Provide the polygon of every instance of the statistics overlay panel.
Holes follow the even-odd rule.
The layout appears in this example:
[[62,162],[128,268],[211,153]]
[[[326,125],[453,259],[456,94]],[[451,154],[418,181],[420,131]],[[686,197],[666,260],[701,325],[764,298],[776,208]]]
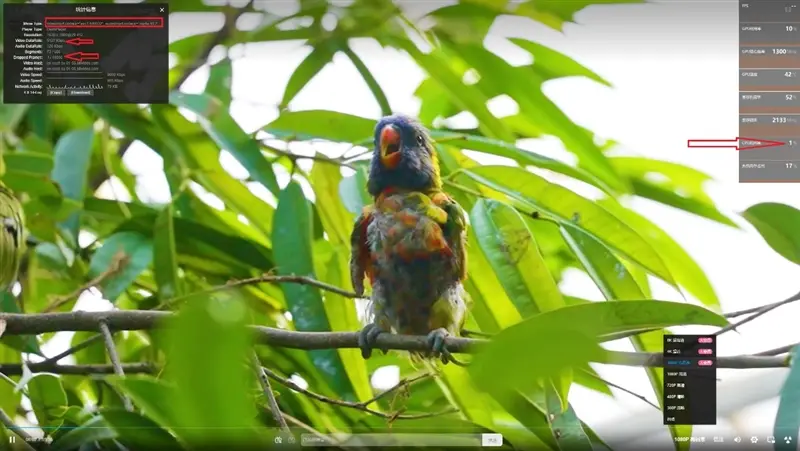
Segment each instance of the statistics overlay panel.
[[800,182],[800,7],[800,1],[740,0],[739,5],[739,155],[739,182]]
[[168,25],[169,15],[168,4],[14,4],[4,3],[4,39],[3,102],[8,104],[23,103],[168,103]]

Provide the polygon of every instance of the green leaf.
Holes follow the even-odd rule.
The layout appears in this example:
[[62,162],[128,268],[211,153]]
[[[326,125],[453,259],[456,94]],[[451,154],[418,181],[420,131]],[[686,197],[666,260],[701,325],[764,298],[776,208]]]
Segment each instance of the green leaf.
[[490,112],[486,104],[489,99],[475,86],[463,84],[461,77],[452,69],[452,61],[441,52],[436,50],[430,53],[424,53],[412,41],[405,39],[397,39],[392,43],[407,52],[431,77],[437,81],[440,87],[451,99],[455,103],[475,116],[479,123],[478,127],[484,135],[510,142],[515,141],[515,137],[508,126]]
[[595,203],[565,188],[549,182],[543,178],[523,169],[503,166],[484,166],[469,169],[464,173],[489,187],[536,208],[553,215],[562,222],[573,222],[577,226],[609,245],[663,280],[675,286],[676,282],[659,255],[648,242],[643,239],[635,230]]
[[205,93],[218,100],[224,105],[230,105],[232,100],[231,93],[233,74],[233,70],[232,61],[228,58],[227,57],[210,67],[209,77],[206,84]]
[[[81,202],[86,195],[87,187],[87,175],[91,159],[94,139],[94,129],[73,130],[61,136],[55,147],[54,165],[51,178],[60,186],[64,196]],[[64,224],[72,237],[76,245],[80,220],[79,213],[76,213]]]
[[[644,297],[644,293],[627,267],[603,244],[588,234],[575,227],[564,224],[561,229],[566,241],[607,300],[621,300],[625,304],[632,302],[643,302],[636,300]],[[631,336],[630,340],[637,352],[662,352],[664,330],[657,330]],[[663,368],[647,368],[646,371],[659,404],[663,404],[663,391],[664,383]],[[672,438],[691,436],[692,425],[668,425]],[[676,439],[674,442],[677,449],[688,449],[688,443]],[[651,308],[657,309],[666,304],[661,301],[653,301]],[[654,324],[641,330],[666,327]],[[696,310],[705,316],[711,311],[705,310]],[[728,323],[725,318],[717,316],[721,323]],[[689,304],[674,304],[689,306],[700,309]],[[687,311],[687,319],[691,313]]]
[[26,104],[0,104],[0,132],[13,131],[24,117],[30,106]]
[[386,116],[391,115],[393,111],[390,105],[387,97],[383,89],[380,84],[360,57],[349,46],[345,46],[342,50],[345,55],[349,58],[365,82],[372,93],[381,110],[382,115]]
[[[669,234],[648,219],[632,210],[623,206],[614,199],[607,198],[597,202],[605,209],[640,233],[643,238],[651,243],[669,269],[675,280],[678,283],[701,302],[709,307],[719,310],[721,308],[719,299],[710,281],[702,269],[686,250],[681,247]],[[639,282],[640,288],[643,282]]]
[[67,396],[61,381],[57,376],[50,374],[37,374],[27,383],[27,392],[29,396],[33,410],[36,416],[39,425],[44,429],[46,434],[50,435],[63,424],[63,420],[58,418],[58,413],[67,408],[68,404]]
[[755,227],[770,247],[781,256],[794,263],[800,264],[800,215],[800,211],[788,205],[777,203],[760,203],[752,206],[741,213],[742,217]]
[[[0,409],[12,416],[19,406],[22,396],[20,392],[15,390],[15,386],[7,381],[0,380]],[[7,364],[22,364],[22,356],[20,351],[10,346],[7,342],[10,336],[4,336],[0,333],[1,340],[0,341],[0,361]],[[0,311],[7,312],[5,309],[0,308]]]
[[60,451],[65,451],[79,449],[84,445],[88,445],[98,441],[112,439],[117,437],[117,432],[107,427],[106,421],[100,415],[92,418],[85,423],[74,429],[69,430],[57,440],[52,443],[48,449]]
[[117,409],[103,409],[101,413],[108,429],[115,431],[118,441],[130,449],[179,449],[179,442],[166,430],[150,419],[138,413]]
[[339,182],[338,193],[344,206],[351,214],[356,215],[361,214],[363,207],[370,204],[373,200],[367,190],[367,181],[368,177],[365,170],[359,169],[353,175],[344,178]]
[[559,0],[528,0],[518,4],[514,11],[515,14],[530,17],[554,29],[561,31],[564,23],[574,22],[574,15],[588,6],[593,5],[621,4],[636,3],[642,3],[644,0],[578,0],[566,2]]
[[286,108],[294,98],[327,64],[331,62],[338,50],[336,45],[330,40],[324,40],[314,45],[311,51],[303,60],[293,72],[288,81],[281,101],[279,105],[280,110]]
[[572,407],[567,403],[565,407],[563,400],[560,399],[558,389],[549,384],[545,384],[545,396],[549,422],[551,429],[560,449],[564,450],[587,451],[592,451],[593,447],[588,437],[584,431],[581,423]]
[[623,175],[631,180],[634,194],[732,227],[738,227],[733,221],[718,210],[713,201],[704,191],[704,186],[713,179],[708,175],[694,168],[670,162],[638,157],[615,157],[610,159],[615,168]]
[[159,297],[162,299],[170,299],[182,295],[181,281],[178,273],[179,269],[177,259],[178,258],[175,239],[175,232],[173,214],[173,207],[170,202],[161,212],[155,222],[153,253],[153,258],[156,282],[159,290]]
[[279,117],[262,128],[266,133],[274,134],[278,136],[291,135],[294,140],[304,140],[318,138],[340,142],[354,143],[371,138],[375,125],[375,121],[370,119],[348,114],[325,110],[306,110],[304,111],[284,111]]
[[[241,182],[233,178],[220,164],[220,151],[218,146],[205,135],[202,127],[187,120],[175,108],[161,105],[152,105],[153,119],[158,126],[156,130],[164,133],[164,146],[170,149],[175,159],[186,164],[186,170],[191,171],[196,181],[223,201],[226,207],[243,216],[265,237],[270,236],[273,209],[269,204],[257,196]],[[186,181],[186,176],[181,167],[166,170],[174,196]],[[191,197],[186,196],[183,203],[175,204],[176,213],[188,210],[194,212],[197,208],[190,203]]]
[[588,78],[610,87],[612,84],[597,74],[566,55],[553,49],[532,41],[526,39],[516,38],[509,38],[510,41],[530,53],[534,60],[532,68],[549,79],[577,76],[580,76]]
[[[798,439],[798,430],[800,430],[800,365],[797,365],[797,356],[800,355],[800,345],[796,345],[791,352],[791,368],[781,391],[779,405],[774,427],[774,432],[773,434],[776,438],[775,451],[789,451],[796,450]],[[791,443],[786,443],[783,437],[790,437]]]
[[525,150],[508,143],[475,135],[458,134],[433,130],[430,135],[438,142],[451,146],[456,146],[462,149],[477,151],[511,159],[522,165],[530,165],[549,170],[583,181],[606,191],[611,190],[604,182],[582,169],[573,167],[554,159]]
[[534,123],[546,133],[558,137],[569,151],[573,152],[578,158],[581,166],[608,185],[619,191],[628,191],[625,180],[621,178],[609,161],[594,141],[593,136],[575,123],[554,103],[543,93],[541,86],[544,81],[533,72],[522,74],[502,58],[479,44],[465,44],[455,45],[451,44],[452,50],[480,74],[492,74],[491,81],[497,85],[496,90],[503,90],[516,101],[525,118]]
[[249,386],[255,386],[255,372],[244,364],[249,361],[252,352],[250,335],[246,329],[247,311],[242,299],[229,292],[209,297],[197,298],[185,303],[171,327],[165,339],[169,345],[165,350],[168,366],[165,371],[165,378],[171,382],[175,388],[171,404],[176,428],[180,428],[181,436],[194,446],[228,443],[228,446],[255,446],[261,439],[255,421],[256,412]]
[[130,398],[133,402],[142,412],[146,416],[162,427],[167,428],[174,428],[180,425],[175,417],[176,406],[166,401],[175,401],[174,387],[162,380],[156,379],[150,376],[135,375],[122,378],[115,376],[108,377],[106,380],[113,386],[126,396]]
[[343,180],[339,166],[330,164],[315,162],[310,174],[310,180],[315,196],[315,204],[325,231],[328,235],[328,239],[335,245],[349,245],[351,233],[355,219],[354,215],[348,210],[340,199],[339,188]]
[[170,104],[188,109],[198,115],[200,124],[218,145],[232,154],[240,164],[248,170],[251,178],[260,183],[271,192],[276,195],[280,191],[273,168],[261,152],[257,141],[247,134],[228,112],[226,107],[219,100],[204,94],[187,94],[173,91],[170,95]]
[[[297,275],[315,278],[314,256],[312,251],[313,231],[311,206],[297,182],[292,182],[280,193],[273,228],[273,252],[278,273],[284,275]],[[286,283],[281,286],[296,329],[300,331],[331,331],[330,325],[319,289],[307,285]],[[341,398],[355,401],[356,396],[341,359],[335,349],[309,351],[312,362],[327,379],[330,386]]]
[[124,292],[153,261],[153,242],[149,237],[133,232],[121,232],[113,235],[104,240],[102,247],[94,254],[91,260],[89,270],[89,276],[94,279],[102,274],[108,274],[100,284],[101,290],[105,298],[113,302]]
[[[706,325],[722,327],[729,323],[725,318],[707,309],[686,303],[644,300],[632,300],[625,302],[597,302],[570,306],[536,315],[500,332],[475,357],[470,367],[470,371],[477,384],[484,390],[519,390],[523,392],[533,389],[536,379],[558,377],[563,370],[601,359],[606,352],[597,344],[603,337],[617,333],[681,325]],[[503,367],[504,383],[502,389],[496,385],[498,367]],[[537,349],[533,356],[525,350]],[[519,359],[520,352],[525,354],[525,359]],[[560,344],[556,347],[547,345],[555,342]]]
[[509,297],[516,306],[523,318],[543,312],[550,311],[565,306],[557,286],[545,264],[535,239],[520,215],[512,208],[493,200],[481,199],[476,202],[470,216],[470,222],[480,247]]

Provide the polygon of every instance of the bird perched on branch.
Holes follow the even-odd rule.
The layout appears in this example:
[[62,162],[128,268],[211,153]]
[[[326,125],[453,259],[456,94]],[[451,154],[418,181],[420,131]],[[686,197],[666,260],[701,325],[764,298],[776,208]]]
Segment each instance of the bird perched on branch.
[[19,201],[10,190],[0,183],[0,291],[6,291],[16,279],[25,248],[25,230],[23,209]]
[[356,221],[351,236],[351,276],[354,289],[359,296],[363,294],[365,276],[369,279],[372,289],[368,324],[360,331],[359,342],[364,358],[369,358],[379,333],[392,332],[409,335],[427,335],[431,351],[424,354],[411,353],[413,358],[438,357],[445,363],[452,359],[444,344],[444,337],[458,335],[465,320],[468,306],[468,298],[462,284],[467,272],[466,237],[466,221],[462,208],[443,191],[437,157],[428,132],[417,120],[402,114],[382,118],[375,128],[373,153],[368,182],[368,190],[375,202],[366,207]]

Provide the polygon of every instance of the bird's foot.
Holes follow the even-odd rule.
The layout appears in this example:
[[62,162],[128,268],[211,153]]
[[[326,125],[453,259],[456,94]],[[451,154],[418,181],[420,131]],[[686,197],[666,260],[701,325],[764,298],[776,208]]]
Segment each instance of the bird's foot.
[[[368,359],[372,355],[372,351],[374,347],[377,336],[384,332],[378,324],[370,323],[360,330],[358,337],[358,344],[364,359]],[[384,350],[384,354],[388,351]]]
[[445,345],[445,340],[450,334],[447,330],[443,328],[432,330],[427,336],[427,342],[433,357],[438,358],[445,364],[446,364],[453,360],[451,354]]

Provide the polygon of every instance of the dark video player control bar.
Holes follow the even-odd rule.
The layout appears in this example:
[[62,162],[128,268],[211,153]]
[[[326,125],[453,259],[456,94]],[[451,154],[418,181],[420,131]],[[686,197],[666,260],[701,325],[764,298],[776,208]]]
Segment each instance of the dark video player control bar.
[[169,10],[167,4],[16,4],[4,3],[4,15],[3,102],[8,104],[21,103],[168,103],[168,28]]
[[[739,0],[739,143],[743,148],[739,152],[739,182],[800,182],[800,1]],[[778,145],[762,145],[778,141]]]

